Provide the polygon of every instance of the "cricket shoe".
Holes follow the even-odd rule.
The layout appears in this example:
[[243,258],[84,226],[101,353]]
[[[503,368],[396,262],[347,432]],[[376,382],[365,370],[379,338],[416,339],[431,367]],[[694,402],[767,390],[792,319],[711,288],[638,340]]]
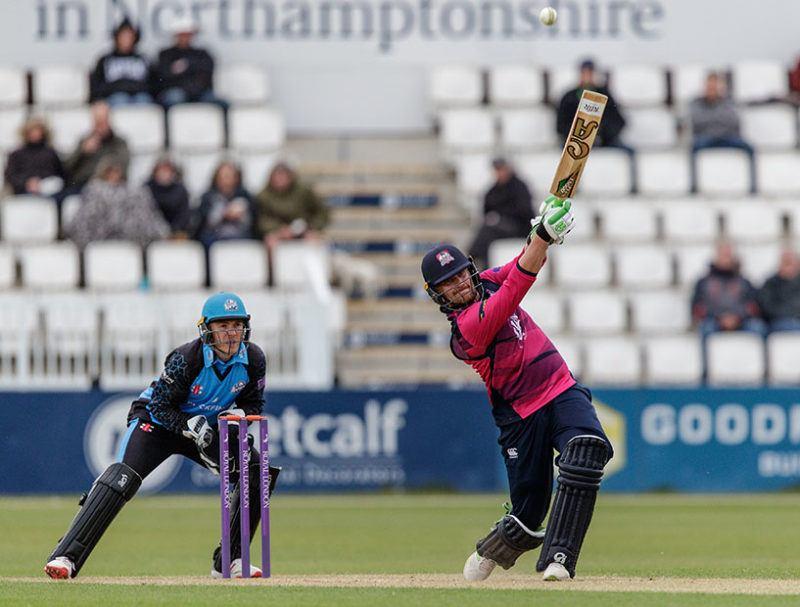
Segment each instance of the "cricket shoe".
[[482,557],[476,552],[473,552],[466,561],[463,570],[463,576],[468,581],[483,581],[487,579],[495,568],[497,563],[490,559]]
[[45,573],[52,579],[68,579],[72,578],[75,570],[75,567],[72,561],[68,558],[64,556],[58,556],[49,561],[44,568]]
[[566,568],[561,563],[555,562],[551,562],[546,568],[543,574],[543,581],[558,581],[569,580],[571,576]]
[[[242,579],[242,563],[241,558],[232,560],[230,569],[231,573],[231,578],[235,578]],[[262,570],[253,565],[250,565],[250,578],[262,578]],[[213,568],[211,569],[211,577],[215,579],[222,579],[223,577],[222,573]]]

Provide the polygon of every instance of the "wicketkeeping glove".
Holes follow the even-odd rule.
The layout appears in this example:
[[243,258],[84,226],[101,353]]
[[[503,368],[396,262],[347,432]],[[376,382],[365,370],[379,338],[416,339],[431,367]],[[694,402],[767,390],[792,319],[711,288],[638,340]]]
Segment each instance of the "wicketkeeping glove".
[[531,221],[532,229],[529,235],[528,242],[535,234],[547,242],[555,244],[562,244],[566,235],[574,228],[574,216],[571,211],[572,199],[560,199],[551,195],[540,206],[540,215]]
[[187,428],[181,433],[186,437],[194,440],[199,450],[203,450],[209,446],[213,440],[215,434],[213,429],[203,415],[198,415],[191,418],[187,421]]

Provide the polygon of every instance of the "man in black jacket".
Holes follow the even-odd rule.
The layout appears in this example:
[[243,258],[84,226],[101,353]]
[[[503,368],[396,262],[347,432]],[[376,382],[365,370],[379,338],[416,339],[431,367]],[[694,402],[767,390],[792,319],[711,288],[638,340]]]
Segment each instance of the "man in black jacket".
[[534,215],[531,195],[527,185],[516,174],[508,162],[503,158],[496,158],[492,163],[496,178],[495,184],[489,189],[484,198],[484,219],[469,249],[469,254],[476,260],[476,264],[482,267],[488,265],[488,249],[493,241],[505,238],[525,238],[530,230],[530,220]]
[[118,25],[113,34],[114,46],[113,51],[100,57],[90,79],[90,101],[105,100],[111,106],[135,103],[152,103],[153,99],[150,94],[150,68],[148,60],[135,50],[140,36],[138,29],[126,18]]
[[793,249],[787,248],[782,252],[777,273],[768,279],[758,293],[763,314],[769,322],[769,331],[800,331],[800,258]]

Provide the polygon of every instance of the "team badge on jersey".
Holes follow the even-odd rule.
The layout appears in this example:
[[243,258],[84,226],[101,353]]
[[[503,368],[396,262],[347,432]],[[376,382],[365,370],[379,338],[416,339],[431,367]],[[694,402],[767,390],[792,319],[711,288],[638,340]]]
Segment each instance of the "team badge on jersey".
[[191,387],[191,393],[196,396],[201,395],[203,391],[203,386],[199,384],[196,384]]
[[246,382],[242,381],[238,381],[237,383],[233,385],[231,389],[231,393],[237,393],[244,389],[245,385],[246,387]]
[[227,299],[224,304],[224,310],[227,312],[238,311],[238,304],[235,300],[231,299]]
[[436,255],[436,257],[442,267],[454,261],[454,258],[449,251],[445,249]]
[[153,428],[152,424],[147,422],[142,422],[144,423],[140,424],[140,429],[145,432],[150,433],[152,432]]

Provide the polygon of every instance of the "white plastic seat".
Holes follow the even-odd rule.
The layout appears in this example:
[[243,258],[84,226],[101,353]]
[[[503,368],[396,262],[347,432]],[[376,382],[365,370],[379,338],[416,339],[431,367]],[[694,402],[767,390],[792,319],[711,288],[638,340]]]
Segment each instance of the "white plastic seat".
[[643,343],[645,366],[645,382],[650,385],[674,385],[697,386],[702,381],[703,367],[700,340],[698,336],[693,334],[683,334],[648,338]]
[[491,149],[495,142],[494,119],[490,112],[480,109],[460,109],[441,112],[440,118],[441,128],[440,141],[447,148],[457,150],[472,150]]
[[13,244],[27,244],[39,242],[48,242],[53,240],[57,237],[58,221],[56,204],[52,199],[27,195],[8,197],[0,203],[0,239]]
[[525,245],[525,239],[509,238],[507,239],[499,239],[492,242],[489,247],[488,252],[488,264],[490,268],[504,265],[519,255]]
[[224,135],[223,114],[221,108],[215,104],[205,103],[193,103],[191,104],[179,104],[171,108],[168,114],[168,135],[170,148],[180,152],[207,152],[217,150],[224,146]]
[[741,268],[742,274],[752,282],[755,287],[759,287],[763,282],[777,271],[782,247],[779,242],[766,242],[755,244],[742,244],[737,246],[737,251],[741,261]]
[[453,159],[456,173],[456,180],[457,186],[460,192],[470,195],[482,195],[491,187],[494,182],[494,176],[491,164],[491,155],[484,153],[471,153],[469,154],[460,154]]
[[279,152],[252,152],[239,155],[239,161],[244,187],[250,192],[255,195],[259,193],[266,185],[270,173],[279,158]]
[[0,111],[0,150],[6,151],[10,151],[21,145],[20,130],[26,118],[27,113],[25,108],[20,107],[18,108],[5,108]]
[[71,154],[84,136],[88,135],[92,127],[92,119],[89,106],[83,106],[74,108],[56,109],[48,111],[46,115],[52,134],[52,142],[57,151],[64,155]]
[[624,140],[638,150],[645,150],[671,148],[678,144],[678,137],[676,120],[671,111],[665,108],[644,108],[627,110],[625,116],[627,124],[624,133]]
[[800,385],[800,366],[798,362],[800,358],[800,332],[779,332],[770,334],[767,340],[768,368],[768,376],[770,384],[788,384],[794,386]]
[[310,292],[319,297],[330,297],[331,260],[329,251],[323,243],[317,242],[291,241],[281,241],[272,251],[272,260],[273,282],[277,287],[287,291]]
[[687,244],[673,247],[673,254],[676,258],[677,264],[677,277],[679,286],[693,287],[697,280],[707,273],[714,254],[714,247],[712,243],[695,245]]
[[[631,159],[628,154],[621,150],[612,148],[601,148],[592,150],[591,161],[587,163],[577,190],[578,192],[589,195],[624,196],[629,194],[632,188],[631,179]],[[555,171],[555,167],[551,170]]]
[[612,243],[629,242],[652,242],[657,236],[657,217],[655,209],[645,201],[637,199],[631,202],[612,202],[597,205],[597,212],[600,218],[604,236]]
[[689,329],[691,321],[690,314],[690,298],[683,290],[661,289],[661,290],[636,292],[631,293],[630,301],[632,324],[634,331],[641,334],[673,334],[683,332]]
[[797,147],[797,135],[798,121],[796,108],[783,105],[766,105],[753,107],[744,107],[739,110],[741,121],[742,137],[759,150],[788,150]]
[[584,360],[583,351],[581,345],[582,341],[560,335],[549,335],[551,340],[575,377],[581,377],[584,366]]
[[674,66],[671,68],[672,82],[672,93],[673,101],[679,105],[683,105],[702,95],[704,87],[705,77],[713,69],[709,66],[696,64],[683,64]]
[[253,105],[263,104],[270,98],[271,90],[269,78],[263,66],[244,64],[220,65],[215,74],[215,89],[221,98],[225,99],[233,105],[254,104]]
[[28,292],[0,290],[0,307],[3,311],[3,321],[7,327],[13,327],[13,330],[0,331],[0,387],[7,389],[29,390],[31,386],[29,375],[30,371],[30,361],[35,342],[39,350],[41,347],[39,332],[41,328],[39,307]]
[[198,198],[210,187],[214,171],[218,164],[223,158],[223,153],[219,151],[212,151],[203,153],[181,154],[178,159],[183,168],[183,181],[185,186],[193,198]]
[[685,151],[661,151],[651,152],[643,151],[636,154],[637,169],[637,178],[640,193],[647,195],[686,195],[690,189],[689,157]]
[[800,155],[796,152],[760,152],[756,157],[758,190],[761,194],[773,196],[778,195],[800,195]]
[[77,106],[85,104],[88,99],[88,72],[83,68],[74,64],[62,64],[41,66],[35,69],[33,75],[33,101],[35,105],[48,107],[59,106]]
[[27,101],[27,77],[24,69],[8,66],[0,67],[0,106],[6,108],[23,106]]
[[707,340],[707,377],[710,385],[732,385],[759,386],[763,384],[765,376],[765,354],[764,339],[760,336],[752,333],[742,332],[712,333]]
[[502,106],[527,105],[534,105],[544,101],[543,75],[540,69],[529,65],[500,65],[492,68],[489,73],[489,93],[492,104]]
[[79,278],[79,253],[77,248],[72,242],[59,242],[55,243],[26,246],[20,249],[19,256],[21,263],[21,282],[24,287],[40,290],[58,290],[71,289],[78,286]]
[[162,107],[156,104],[144,105],[128,105],[112,108],[111,115],[111,124],[116,134],[125,139],[132,153],[151,153],[163,150],[165,146],[164,113]]
[[230,141],[231,147],[240,151],[269,151],[278,149],[284,144],[286,136],[285,122],[282,115],[275,110],[264,108],[234,108],[229,112],[230,132]]
[[147,249],[146,254],[148,278],[152,288],[164,291],[198,289],[205,283],[205,253],[201,244],[193,241],[159,241],[151,244]]
[[673,280],[673,260],[671,254],[663,245],[643,244],[619,246],[614,249],[614,255],[616,262],[616,275],[619,286],[626,288],[662,288],[670,286]]
[[739,103],[755,102],[778,98],[785,98],[788,92],[788,70],[782,63],[775,61],[744,61],[734,65],[732,70],[733,80],[733,98]]
[[566,289],[589,289],[606,287],[611,282],[611,268],[608,252],[601,246],[590,244],[577,244],[579,245],[559,247],[556,251],[551,249],[550,254],[554,263],[553,272],[555,283],[559,286]]
[[[535,200],[543,200],[546,196],[549,189],[560,158],[561,150],[522,154],[515,155],[515,167],[520,176],[526,180],[532,192],[535,192]],[[582,184],[578,185],[578,191],[582,191]]]
[[163,349],[158,357],[163,361],[165,355],[174,348],[174,344],[180,344],[197,338],[199,333],[197,325],[203,304],[209,293],[205,291],[191,290],[183,292],[161,293],[158,300],[161,310],[159,317],[160,327],[166,326],[165,333],[169,339],[160,342]]
[[535,323],[545,331],[548,335],[562,332],[565,328],[566,314],[566,307],[560,296],[554,292],[542,289],[532,288],[525,296],[520,304],[521,308],[530,314]]
[[261,288],[266,286],[267,280],[267,263],[265,246],[259,241],[253,240],[224,240],[214,243],[209,250],[209,267],[211,284],[213,288],[225,290],[238,290],[244,288]]
[[11,288],[14,284],[16,280],[16,272],[15,268],[16,260],[10,247],[4,244],[0,243],[0,291]]
[[695,243],[714,241],[719,235],[719,220],[717,211],[710,206],[689,202],[678,201],[674,202],[669,201],[661,206],[663,234],[666,240],[673,242]]
[[566,66],[550,66],[548,73],[548,97],[550,102],[557,105],[565,93],[578,85],[578,68],[574,65]]
[[461,106],[476,105],[480,102],[483,95],[482,77],[479,69],[467,66],[442,66],[433,69],[430,74],[429,93],[432,102],[438,106]]
[[639,107],[660,105],[666,102],[666,90],[667,78],[664,70],[661,66],[648,65],[618,65],[613,68],[611,75],[611,83],[616,101],[623,106]]
[[84,251],[85,281],[87,288],[99,290],[133,290],[139,287],[142,281],[143,273],[143,253],[141,247],[132,242],[122,241],[97,241],[88,243]]
[[704,194],[721,196],[725,195],[744,195],[750,191],[750,175],[749,160],[745,151],[734,149],[712,149],[700,150],[696,155],[698,190]]
[[[161,154],[157,152],[147,152],[143,153],[132,154],[128,165],[127,178],[128,183],[132,186],[137,186],[141,185],[150,179],[154,167]],[[62,218],[63,216],[63,206],[62,208]]]
[[586,381],[594,385],[619,385],[630,386],[637,385],[641,382],[642,368],[641,351],[637,342],[632,338],[620,336],[597,338],[589,340],[586,344],[586,358],[585,373]]
[[781,236],[782,230],[782,216],[779,210],[768,203],[760,200],[755,200],[744,204],[731,204],[720,207],[724,219],[725,233],[729,238],[738,242],[764,242],[773,241]]
[[582,335],[604,335],[620,333],[626,329],[627,319],[626,301],[618,291],[596,291],[571,293],[566,300],[570,313],[570,319],[572,330],[576,333]]
[[554,127],[555,123],[555,115],[553,110],[545,105],[521,109],[507,109],[500,112],[499,117],[501,141],[504,148],[510,150],[553,147],[557,144],[557,134]]

